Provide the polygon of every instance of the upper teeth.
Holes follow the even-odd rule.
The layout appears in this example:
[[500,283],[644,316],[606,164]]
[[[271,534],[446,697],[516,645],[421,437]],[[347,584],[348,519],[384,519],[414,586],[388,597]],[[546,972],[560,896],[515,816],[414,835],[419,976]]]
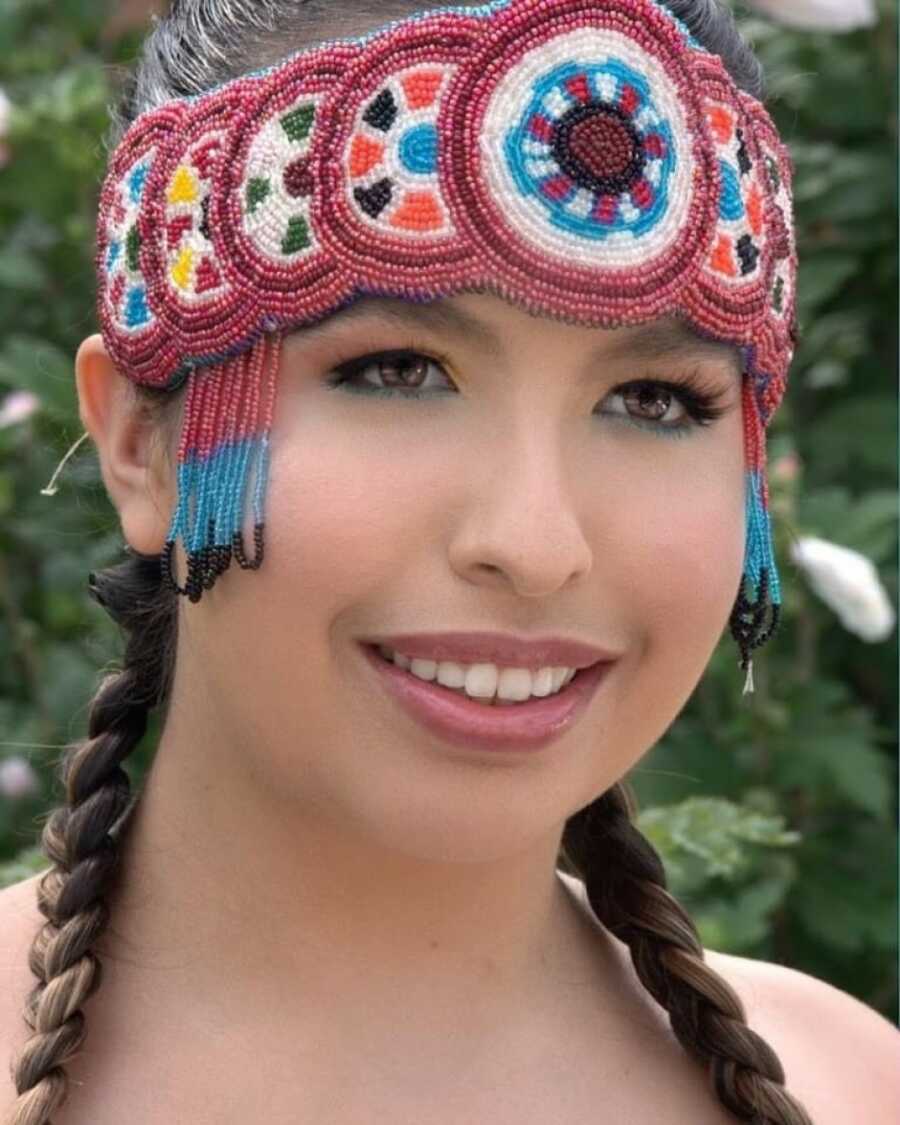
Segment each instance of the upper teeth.
[[533,696],[544,697],[554,694],[571,681],[578,669],[561,666],[544,667],[533,673],[528,668],[501,668],[491,663],[462,664],[455,662],[412,658],[380,645],[379,650],[384,657],[423,680],[436,681],[446,687],[463,691],[470,697],[488,700],[494,698],[510,701],[524,701]]

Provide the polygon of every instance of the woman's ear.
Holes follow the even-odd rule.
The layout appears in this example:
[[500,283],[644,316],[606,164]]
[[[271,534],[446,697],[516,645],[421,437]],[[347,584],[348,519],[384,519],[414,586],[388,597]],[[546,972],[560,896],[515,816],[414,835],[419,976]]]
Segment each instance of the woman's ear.
[[111,500],[118,512],[125,541],[137,552],[156,555],[163,550],[176,498],[176,483],[172,469],[166,459],[163,437],[152,424],[150,416],[125,376],[121,375],[107,351],[101,335],[96,333],[82,341],[75,362],[80,419],[97,447],[103,480]]

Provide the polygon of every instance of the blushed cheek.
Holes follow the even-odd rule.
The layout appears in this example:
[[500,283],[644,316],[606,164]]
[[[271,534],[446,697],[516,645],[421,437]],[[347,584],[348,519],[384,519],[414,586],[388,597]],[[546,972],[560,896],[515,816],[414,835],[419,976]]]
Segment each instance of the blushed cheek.
[[661,492],[658,485],[644,498],[644,518],[633,522],[628,540],[628,564],[626,572],[631,605],[630,620],[633,643],[618,686],[616,726],[622,738],[621,753],[633,757],[650,748],[671,724],[692,693],[726,627],[738,590],[743,566],[745,526],[743,466],[731,457],[711,463],[709,472],[673,474]]
[[[421,579],[422,551],[427,543],[433,499],[429,501],[428,478],[419,472],[414,462],[392,454],[390,441],[363,450],[350,438],[336,434],[334,441],[307,446],[303,455],[291,451],[285,455],[279,495],[273,498],[273,549],[279,552],[271,581],[287,592],[302,582],[314,601],[316,619],[322,622],[330,606],[335,611],[355,612],[380,600],[389,605],[394,586],[401,590],[405,581],[414,590],[417,578]],[[409,616],[415,619],[415,607]]]
[[414,464],[393,454],[391,442],[369,438],[373,445],[364,448],[359,435],[324,421],[318,427],[310,415],[301,431],[273,453],[267,502],[266,559],[260,570],[251,574],[238,573],[230,591],[235,627],[265,635],[264,663],[273,670],[273,705],[284,715],[297,714],[297,709],[285,705],[299,689],[309,703],[302,708],[304,722],[319,713],[326,720],[342,670],[358,656],[350,641],[358,634],[416,622],[432,607],[421,587],[426,552],[433,551],[436,533],[429,515],[435,505]]

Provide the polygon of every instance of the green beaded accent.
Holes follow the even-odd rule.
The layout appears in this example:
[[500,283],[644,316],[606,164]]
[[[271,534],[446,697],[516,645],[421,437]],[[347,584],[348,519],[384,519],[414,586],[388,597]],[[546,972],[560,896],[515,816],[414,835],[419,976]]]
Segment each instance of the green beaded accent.
[[129,229],[126,239],[126,258],[129,269],[136,272],[139,268],[139,250],[141,243],[140,234],[136,224]]
[[269,179],[264,177],[252,177],[248,183],[246,188],[247,210],[247,214],[252,214],[260,203],[265,200],[271,190],[271,185]]
[[310,245],[309,229],[306,220],[301,216],[294,216],[289,221],[287,233],[281,245],[282,253],[289,255],[306,248]]
[[296,142],[306,139],[312,126],[315,113],[315,105],[308,102],[280,118],[282,127],[290,140]]

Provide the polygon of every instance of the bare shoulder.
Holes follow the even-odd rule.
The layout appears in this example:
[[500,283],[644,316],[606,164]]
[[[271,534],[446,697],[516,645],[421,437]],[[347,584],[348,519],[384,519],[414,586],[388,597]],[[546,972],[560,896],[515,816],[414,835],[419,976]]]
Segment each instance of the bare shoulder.
[[30,1033],[23,1016],[25,1000],[35,981],[29,965],[28,954],[33,940],[43,919],[37,907],[37,885],[41,876],[38,875],[0,890],[0,1067],[0,1110],[5,1110],[13,1095],[13,1088],[9,1079],[13,1054],[17,1055]]
[[873,1125],[895,1125],[900,1119],[900,1031],[879,1013],[847,993],[816,977],[775,963],[744,958],[705,950],[706,962],[732,985],[744,1004],[748,1025],[773,1047],[784,1067],[786,1089],[801,1101],[816,1125],[842,1125],[851,1120]]

